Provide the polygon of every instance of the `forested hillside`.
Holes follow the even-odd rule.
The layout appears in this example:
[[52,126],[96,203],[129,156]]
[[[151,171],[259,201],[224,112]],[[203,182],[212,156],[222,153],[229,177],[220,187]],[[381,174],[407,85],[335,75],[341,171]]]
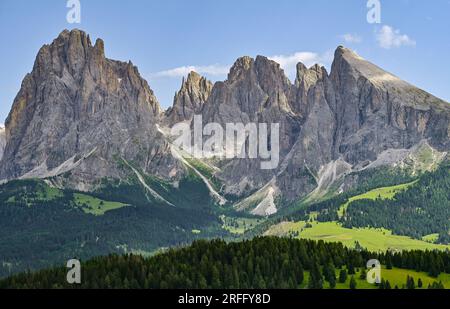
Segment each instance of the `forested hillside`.
[[[295,222],[306,221],[323,223],[334,222],[345,228],[374,228],[387,230],[395,235],[406,236],[416,239],[446,245],[450,243],[450,164],[447,159],[434,171],[427,172],[414,178],[391,170],[382,169],[364,172],[357,176],[361,181],[362,185],[355,189],[330,198],[315,202],[301,203],[297,206],[291,207],[291,211],[283,210],[278,214],[267,221],[246,232],[247,238],[264,233],[273,226],[285,222]],[[380,250],[387,250],[385,246]],[[302,237],[301,233],[297,236]]]
[[[366,262],[371,259],[377,259],[386,266],[386,274],[395,268],[408,269],[412,271],[400,273],[406,277],[400,279],[403,285],[396,284],[398,288],[406,287],[407,274],[416,277],[416,283],[428,280],[430,287],[443,287],[442,279],[449,281],[450,277],[442,273],[450,274],[450,256],[449,252],[411,251],[392,253],[373,253],[345,248],[342,244],[318,242],[285,238],[269,237],[234,243],[227,243],[221,240],[209,241],[195,241],[192,246],[180,249],[173,249],[150,258],[134,255],[114,255],[94,259],[82,264],[82,285],[69,285],[66,281],[67,269],[62,267],[33,273],[22,274],[0,281],[0,288],[295,288],[312,288],[316,289],[332,287],[357,288],[357,282],[363,287]],[[393,282],[384,280],[380,288],[395,287]]]
[[427,235],[437,233],[439,234],[438,243],[450,243],[450,163],[447,162],[441,165],[436,172],[431,173],[427,173],[420,178],[419,181],[407,189],[397,193],[393,199],[382,199],[381,196],[374,200],[364,199],[351,202],[348,207],[341,221],[345,227],[381,227],[389,229],[397,234],[410,236],[419,239]]
[[[86,259],[96,256],[114,253],[121,254],[132,252],[152,253],[163,247],[188,244],[199,238],[217,237],[226,234],[217,215],[212,212],[212,208],[208,207],[209,193],[199,182],[192,180],[185,180],[185,186],[196,186],[196,194],[185,197],[180,207],[174,207],[152,201],[147,198],[147,193],[136,183],[116,185],[109,184],[100,192],[87,194],[68,190],[61,190],[50,187],[44,182],[38,180],[12,181],[0,187],[0,278],[21,271],[40,269],[61,263],[74,256]],[[178,198],[183,196],[181,187],[178,193]],[[202,234],[193,233],[194,229]]]

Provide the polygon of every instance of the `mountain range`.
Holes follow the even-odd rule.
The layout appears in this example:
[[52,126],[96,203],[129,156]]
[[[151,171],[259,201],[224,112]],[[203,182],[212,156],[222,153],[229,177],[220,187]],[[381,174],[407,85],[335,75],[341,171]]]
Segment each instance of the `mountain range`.
[[[345,176],[362,170],[385,165],[391,166],[402,162],[420,144],[424,144],[437,154],[437,160],[444,158],[450,147],[450,104],[407,83],[365,60],[352,51],[341,46],[337,48],[330,73],[319,64],[307,69],[301,62],[297,66],[297,76],[294,84],[287,78],[279,64],[263,56],[239,58],[232,67],[226,81],[213,84],[193,71],[184,79],[180,91],[176,94],[173,107],[166,111],[161,108],[151,88],[131,62],[125,63],[105,58],[104,43],[99,38],[93,46],[88,35],[80,30],[65,30],[49,45],[44,45],[39,51],[32,72],[25,77],[6,122],[4,155],[0,167],[0,178],[5,180],[32,178],[49,179],[56,187],[90,191],[97,189],[103,179],[126,179],[132,172],[153,175],[174,183],[186,176],[186,161],[173,155],[167,128],[181,121],[191,121],[194,114],[201,114],[205,123],[214,122],[222,124],[240,122],[281,123],[280,150],[281,163],[276,170],[265,171],[258,168],[259,160],[218,158],[203,162],[214,170],[214,176],[223,184],[217,193],[225,197],[229,196],[239,210],[250,210],[257,214],[266,215],[280,207],[273,202],[279,197],[288,201],[298,200],[312,194],[323,195],[334,185],[342,192],[353,185]],[[133,170],[123,171],[116,162],[120,159],[135,164]]]
[[[103,200],[118,200],[128,205],[142,192],[147,202],[157,204],[172,213],[185,211],[188,202],[208,213],[217,210],[264,218],[296,209],[299,202],[303,205],[319,202],[357,190],[374,179],[367,176],[385,170],[416,177],[435,170],[448,159],[447,154],[450,149],[450,104],[408,83],[376,66],[349,49],[340,46],[336,49],[331,71],[317,64],[309,68],[298,62],[295,81],[290,81],[279,64],[263,56],[238,58],[231,69],[226,80],[213,83],[193,71],[184,79],[171,108],[163,110],[150,86],[132,63],[106,59],[104,41],[97,39],[93,45],[89,35],[80,30],[64,31],[51,43],[40,48],[31,73],[25,76],[0,135],[0,178],[3,185],[0,193],[11,192],[11,185],[23,181],[40,179],[52,191],[70,192],[78,196],[92,195]],[[194,115],[201,115],[205,123],[280,123],[280,164],[274,170],[262,170],[258,159],[195,158],[174,149],[170,128],[180,122],[192,123]],[[14,201],[14,193],[5,195],[4,203]],[[154,246],[162,247],[172,243],[168,241]],[[174,224],[173,230],[181,230],[178,224]]]

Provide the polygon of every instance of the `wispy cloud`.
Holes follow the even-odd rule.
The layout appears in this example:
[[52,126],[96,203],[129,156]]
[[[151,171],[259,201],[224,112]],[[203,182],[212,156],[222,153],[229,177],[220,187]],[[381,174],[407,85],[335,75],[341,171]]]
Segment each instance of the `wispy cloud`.
[[297,52],[293,54],[287,55],[279,55],[273,56],[268,58],[280,64],[286,74],[290,79],[295,78],[296,74],[296,67],[299,62],[302,62],[305,66],[310,67],[315,64],[328,65],[332,60],[332,51],[322,54],[311,52]]
[[388,25],[384,25],[380,30],[376,32],[376,38],[379,46],[385,49],[397,48],[403,46],[415,46],[416,42],[407,35],[400,32],[400,30],[397,30]]
[[155,73],[153,76],[158,77],[182,77],[187,75],[191,72],[194,71],[200,74],[213,75],[211,76],[226,75],[229,71],[231,66],[227,65],[223,65],[215,64],[214,65],[200,66],[183,66]]
[[344,40],[347,43],[361,43],[362,41],[362,37],[356,34],[352,34],[348,33],[340,36],[340,38]]
[[[298,52],[287,55],[277,55],[269,57],[268,58],[280,64],[286,74],[290,78],[295,78],[296,74],[296,67],[297,63],[301,62],[309,67],[317,63],[323,65],[327,65],[331,63],[332,59],[332,51],[322,54],[311,52]],[[178,67],[158,72],[152,74],[151,77],[156,78],[178,78],[186,76],[192,71],[194,71],[200,74],[208,75],[213,77],[216,76],[218,77],[227,75],[232,65],[213,64],[215,65],[207,65],[199,66],[191,65]]]

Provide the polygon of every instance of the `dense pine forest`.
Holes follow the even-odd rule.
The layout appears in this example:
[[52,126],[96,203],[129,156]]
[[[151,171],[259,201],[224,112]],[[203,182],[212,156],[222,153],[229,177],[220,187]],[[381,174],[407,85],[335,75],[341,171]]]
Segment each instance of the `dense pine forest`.
[[[108,186],[101,192],[93,193],[85,197],[92,200],[96,198],[107,199],[99,203],[99,207],[106,207],[109,201],[120,202],[128,206],[108,211],[103,214],[96,214],[97,209],[75,202],[77,192],[57,190],[49,187],[42,181],[36,180],[12,181],[0,187],[0,278],[29,269],[40,269],[59,264],[70,256],[75,255],[83,259],[114,253],[121,254],[138,250],[150,253],[162,247],[185,245],[200,237],[216,237],[226,233],[221,227],[221,223],[217,215],[213,214],[205,202],[209,196],[207,190],[202,187],[196,188],[197,196],[193,195],[184,199],[183,207],[170,207],[148,200],[143,190],[137,185]],[[192,234],[193,229],[202,231],[202,235]],[[189,185],[199,185],[190,181]]]
[[[0,288],[150,288],[154,289],[179,288],[242,288],[298,288],[302,287],[320,289],[326,285],[332,287],[338,282],[350,281],[349,288],[356,288],[356,268],[365,269],[367,260],[377,259],[389,269],[393,267],[423,271],[436,278],[443,272],[450,273],[450,253],[434,251],[413,251],[378,253],[349,249],[338,243],[328,243],[286,238],[266,237],[258,238],[248,241],[227,243],[221,240],[208,241],[200,240],[194,242],[191,246],[179,249],[172,249],[162,254],[147,258],[137,255],[113,255],[93,259],[82,264],[82,283],[78,285],[69,285],[66,281],[67,269],[63,267],[17,275],[0,281]],[[395,288],[387,281],[383,280],[379,288]],[[405,288],[411,287],[418,283],[408,277]],[[436,280],[429,288],[443,288],[442,284]]]

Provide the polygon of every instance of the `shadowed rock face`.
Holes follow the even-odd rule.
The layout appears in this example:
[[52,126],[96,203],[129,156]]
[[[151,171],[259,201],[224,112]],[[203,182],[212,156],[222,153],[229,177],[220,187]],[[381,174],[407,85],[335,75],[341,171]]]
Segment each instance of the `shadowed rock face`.
[[160,117],[161,109],[152,91],[133,64],[115,61],[105,58],[103,41],[99,39],[93,47],[88,35],[79,30],[67,31],[62,32],[52,44],[43,46],[37,56],[32,72],[25,77],[6,122],[6,137],[7,143],[0,169],[0,177],[8,179],[19,177],[25,174],[35,177],[44,177],[50,172],[51,176],[60,165],[69,160],[69,168],[77,166],[67,180],[71,185],[81,189],[89,187],[103,177],[122,177],[121,171],[117,167],[117,162],[121,157],[137,163],[141,169],[154,174],[167,175],[173,163],[168,155],[168,146],[158,132],[156,125]]
[[[170,126],[178,122],[191,120],[194,114],[202,114],[204,123],[216,122],[225,127],[226,123],[280,123],[280,164],[276,170],[261,170],[259,160],[239,159],[219,161],[220,172],[216,175],[225,185],[222,191],[242,198],[257,190],[261,196],[270,191],[271,202],[280,194],[287,200],[294,201],[320,188],[326,187],[341,175],[376,161],[390,150],[410,149],[425,140],[438,151],[448,151],[450,147],[450,105],[386,72],[343,47],[337,49],[330,74],[318,64],[308,69],[299,62],[295,82],[291,83],[277,63],[263,56],[238,58],[225,81],[212,84],[196,73],[192,73],[184,80],[171,109],[163,113],[151,89],[133,64],[105,59],[103,41],[98,40],[93,47],[87,34],[81,31],[63,31],[52,44],[44,46],[39,52],[32,72],[26,76],[6,122],[4,157],[0,164],[0,179],[11,179],[19,177],[47,177],[64,175],[56,180],[62,185],[88,190],[93,188],[101,178],[125,178],[128,174],[118,167],[117,161],[124,158],[146,173],[169,179],[179,179],[185,171],[183,164],[172,157],[169,144],[159,127]],[[262,205],[259,210],[263,213],[268,211]]]

